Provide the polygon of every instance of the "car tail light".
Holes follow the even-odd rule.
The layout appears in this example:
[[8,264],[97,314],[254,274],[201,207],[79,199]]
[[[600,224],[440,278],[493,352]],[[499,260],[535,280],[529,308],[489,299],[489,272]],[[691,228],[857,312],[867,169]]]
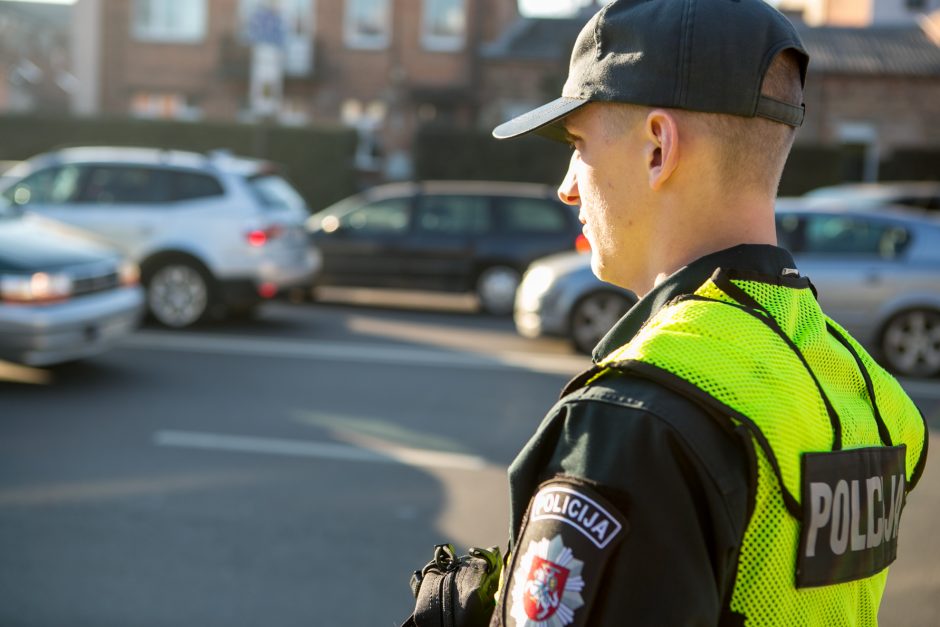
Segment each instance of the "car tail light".
[[589,241],[583,233],[576,238],[575,243],[575,248],[577,252],[582,253],[591,253],[591,246]]
[[284,233],[284,229],[279,225],[273,225],[263,229],[257,229],[250,231],[247,235],[248,244],[254,247],[262,247],[270,241],[279,237]]
[[262,283],[258,288],[258,293],[260,297],[267,299],[273,298],[278,293],[278,288],[275,284],[271,283]]

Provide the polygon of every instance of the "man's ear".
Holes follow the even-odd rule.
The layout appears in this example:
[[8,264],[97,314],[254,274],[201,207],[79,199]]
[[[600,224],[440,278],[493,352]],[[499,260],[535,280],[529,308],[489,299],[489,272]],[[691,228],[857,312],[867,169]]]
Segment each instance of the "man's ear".
[[650,188],[655,191],[660,190],[677,168],[679,161],[679,133],[676,118],[671,112],[661,109],[655,109],[648,114],[645,124],[645,130],[647,142],[647,157],[648,179]]

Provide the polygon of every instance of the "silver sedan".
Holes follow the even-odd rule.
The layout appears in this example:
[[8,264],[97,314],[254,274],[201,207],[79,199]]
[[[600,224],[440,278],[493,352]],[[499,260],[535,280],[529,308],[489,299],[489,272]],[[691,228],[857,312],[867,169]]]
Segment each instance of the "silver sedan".
[[[799,268],[817,287],[822,308],[870,350],[887,367],[900,375],[927,377],[940,375],[940,220],[897,208],[850,210],[836,206],[808,207],[804,200],[782,199],[777,207],[777,228],[780,245],[792,251]],[[631,292],[599,281],[591,272],[589,255],[565,254],[533,262],[517,292],[515,315],[516,329],[527,338],[546,335],[568,337],[577,350],[588,353],[635,300]]]
[[901,375],[929,377],[940,374],[940,220],[897,208],[851,210],[843,208],[806,208],[801,201],[784,200],[777,205],[777,228],[780,244],[792,251],[800,271],[818,288],[820,304],[826,313],[843,326],[890,369]]

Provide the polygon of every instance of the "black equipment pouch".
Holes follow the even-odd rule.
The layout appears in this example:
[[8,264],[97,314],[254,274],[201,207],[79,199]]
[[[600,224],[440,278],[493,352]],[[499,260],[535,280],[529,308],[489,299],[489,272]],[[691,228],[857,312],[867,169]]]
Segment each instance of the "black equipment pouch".
[[502,561],[499,549],[495,546],[489,549],[469,548],[469,555],[457,557],[454,547],[450,543],[435,546],[434,559],[421,570],[413,572],[411,586],[416,602],[414,613],[403,623],[401,627],[487,627],[496,603],[495,596],[499,583]]

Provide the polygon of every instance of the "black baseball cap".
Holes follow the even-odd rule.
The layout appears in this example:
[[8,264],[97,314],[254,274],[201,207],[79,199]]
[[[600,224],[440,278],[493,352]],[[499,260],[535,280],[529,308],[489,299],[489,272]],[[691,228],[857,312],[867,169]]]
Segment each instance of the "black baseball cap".
[[553,139],[562,139],[564,135],[558,121],[589,102],[615,102],[753,117],[759,116],[796,127],[802,124],[805,106],[787,103],[760,95],[764,76],[773,59],[786,49],[795,51],[804,83],[809,57],[791,21],[763,0],[615,0],[596,13],[580,32],[572,52],[567,79],[561,97],[498,126],[492,134],[500,140],[535,132]]

